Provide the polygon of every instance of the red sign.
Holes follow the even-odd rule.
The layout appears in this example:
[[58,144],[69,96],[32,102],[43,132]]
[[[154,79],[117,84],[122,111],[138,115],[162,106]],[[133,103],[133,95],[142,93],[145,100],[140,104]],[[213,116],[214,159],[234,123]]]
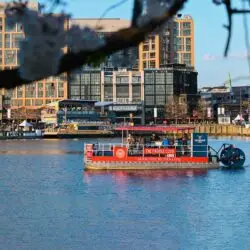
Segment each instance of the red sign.
[[[164,162],[183,163],[208,163],[208,157],[171,157],[173,158],[165,157],[128,157],[127,156],[126,161],[131,162],[153,162],[151,163],[160,162]],[[103,156],[95,156],[91,159],[94,161],[103,162],[118,162],[122,159],[117,157]]]
[[93,154],[93,144],[86,144],[86,157],[88,158],[92,158]]
[[119,158],[120,159],[127,157],[127,148],[125,147],[115,147],[114,149],[114,153],[115,157]]
[[176,151],[176,149],[174,148],[144,148],[144,154],[147,155],[154,155],[159,154],[166,155],[168,157],[175,157]]

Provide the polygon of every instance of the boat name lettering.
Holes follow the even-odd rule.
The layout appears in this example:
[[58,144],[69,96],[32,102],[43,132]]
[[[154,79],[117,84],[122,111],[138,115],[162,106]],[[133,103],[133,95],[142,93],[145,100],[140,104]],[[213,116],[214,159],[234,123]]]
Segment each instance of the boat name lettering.
[[[175,157],[176,150],[174,149],[176,148],[144,148],[144,154],[161,154],[168,155],[169,153],[169,156],[166,157]],[[170,155],[172,155],[173,153],[173,156]]]

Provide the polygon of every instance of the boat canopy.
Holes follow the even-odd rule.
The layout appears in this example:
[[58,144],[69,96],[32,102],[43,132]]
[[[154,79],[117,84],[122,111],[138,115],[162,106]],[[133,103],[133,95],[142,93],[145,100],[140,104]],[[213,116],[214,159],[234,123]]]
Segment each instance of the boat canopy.
[[115,130],[118,131],[140,131],[157,132],[171,132],[186,131],[190,132],[194,130],[195,128],[196,127],[186,126],[122,126],[120,127],[116,127]]

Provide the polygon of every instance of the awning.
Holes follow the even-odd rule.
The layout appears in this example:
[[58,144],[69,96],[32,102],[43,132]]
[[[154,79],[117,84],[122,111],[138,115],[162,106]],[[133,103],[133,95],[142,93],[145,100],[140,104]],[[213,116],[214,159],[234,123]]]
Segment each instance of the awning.
[[195,127],[187,126],[179,126],[181,127],[173,126],[123,126],[119,127],[116,127],[115,130],[118,131],[140,131],[157,132],[170,132],[187,131],[185,130],[191,131],[195,129]]
[[113,102],[96,102],[95,105],[95,107],[102,107],[109,106],[113,104]]

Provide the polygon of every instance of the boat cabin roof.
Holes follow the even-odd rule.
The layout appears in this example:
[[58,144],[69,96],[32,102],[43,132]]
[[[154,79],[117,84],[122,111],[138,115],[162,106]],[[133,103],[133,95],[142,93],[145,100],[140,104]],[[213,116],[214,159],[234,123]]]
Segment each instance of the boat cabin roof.
[[176,132],[183,131],[192,132],[195,128],[196,127],[188,126],[123,126],[119,127],[116,127],[115,130],[118,131],[140,131],[157,132]]

